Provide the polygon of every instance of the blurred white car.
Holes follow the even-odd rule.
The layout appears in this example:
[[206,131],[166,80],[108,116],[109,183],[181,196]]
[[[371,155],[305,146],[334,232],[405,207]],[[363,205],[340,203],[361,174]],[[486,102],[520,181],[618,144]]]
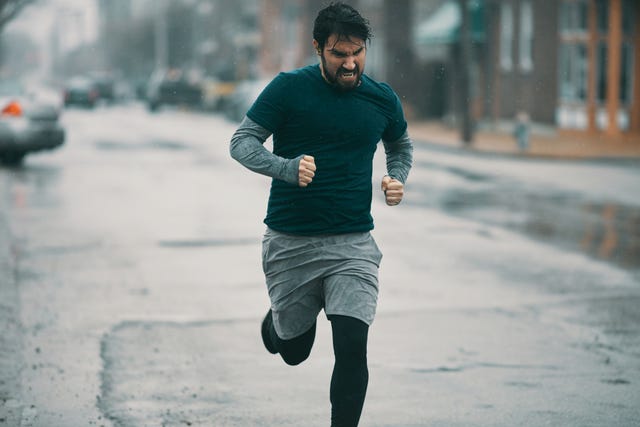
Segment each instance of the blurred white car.
[[33,85],[27,86],[18,80],[4,79],[0,81],[0,163],[12,165],[20,164],[28,153],[43,150],[55,149],[63,144],[65,139],[65,131],[59,122],[61,107],[61,100],[46,88]]

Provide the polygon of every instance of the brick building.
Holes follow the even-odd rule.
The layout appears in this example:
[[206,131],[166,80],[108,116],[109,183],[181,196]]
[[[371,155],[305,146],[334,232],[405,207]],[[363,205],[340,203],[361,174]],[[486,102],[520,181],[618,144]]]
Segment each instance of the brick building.
[[[533,122],[563,132],[638,140],[640,136],[640,0],[468,0],[470,14],[471,58],[469,65],[472,111],[476,120],[489,123],[509,123],[520,112],[526,112]],[[399,3],[385,0],[352,0],[374,24],[375,36],[367,62],[368,73],[391,82],[412,111],[427,117],[457,118],[461,100],[458,86],[460,65],[460,0],[434,0],[430,2],[403,0],[411,13],[402,20],[384,18],[398,8]],[[310,31],[315,14],[325,2],[321,0],[262,0],[261,5],[261,70],[265,75],[317,61],[312,52]],[[407,65],[400,67],[405,81],[394,81],[394,68],[387,65],[399,62]],[[413,50],[398,57],[398,48],[392,49],[393,44],[402,47],[410,43]]]
[[512,117],[519,111],[527,111],[534,121],[552,125],[562,131],[615,136],[640,136],[640,2],[635,0],[487,0],[488,38],[487,94],[492,101],[483,116],[496,120]]

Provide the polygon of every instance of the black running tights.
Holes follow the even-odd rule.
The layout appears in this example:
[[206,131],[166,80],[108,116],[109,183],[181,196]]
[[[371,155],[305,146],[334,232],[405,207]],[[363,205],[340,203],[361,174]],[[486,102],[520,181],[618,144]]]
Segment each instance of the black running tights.
[[[332,324],[333,343],[335,362],[330,386],[331,416],[331,427],[357,427],[365,398],[368,381],[367,354],[367,347],[368,325],[361,321],[352,317],[337,315],[333,315],[328,317]],[[315,338],[316,326],[315,324],[301,336],[288,340],[281,340],[271,328],[271,337],[286,364],[296,365],[302,362],[309,356]]]

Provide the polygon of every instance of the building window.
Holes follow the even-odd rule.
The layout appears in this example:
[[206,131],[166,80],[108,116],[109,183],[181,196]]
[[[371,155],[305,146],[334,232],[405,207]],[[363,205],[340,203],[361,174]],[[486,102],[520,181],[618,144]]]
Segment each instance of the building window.
[[[633,27],[633,20],[635,16],[634,6],[631,0],[623,0],[622,5],[622,21],[623,41],[621,47],[619,86],[620,91],[619,98],[621,104],[625,106],[631,103],[632,96],[632,87],[634,63],[633,45],[632,41]],[[598,24],[598,31],[599,35],[596,50],[596,67],[597,90],[596,94],[598,103],[605,104],[607,100],[607,60],[609,36],[608,34],[609,26],[609,8],[610,4],[609,0],[596,0],[596,17]]]
[[532,5],[530,0],[526,0],[521,3],[520,10],[520,24],[519,47],[519,66],[522,71],[531,71],[533,68],[532,49],[533,51],[533,14]]
[[607,94],[607,61],[608,49],[606,41],[599,41],[597,47],[596,67],[597,90],[596,96],[598,104],[603,104],[606,102]]
[[[588,26],[588,0],[566,0],[561,3],[560,14],[560,31],[561,39],[559,73],[559,90],[561,100],[570,103],[583,103],[587,101],[588,85],[588,45],[589,41]],[[603,64],[598,83],[604,96],[606,89],[606,45],[598,53],[602,59],[597,65]]]
[[600,35],[605,35],[608,33],[609,23],[609,0],[596,0],[596,13],[597,25],[598,31]]
[[633,7],[638,5],[634,3],[638,0],[623,0],[622,7],[622,28],[624,36],[633,36],[634,28],[634,21],[636,14],[635,7]]
[[560,95],[562,100],[572,102],[584,102],[587,97],[587,71],[588,63],[586,46],[582,44],[564,44],[561,46],[560,59]]
[[513,68],[512,51],[512,42],[514,34],[513,15],[512,7],[510,3],[501,3],[500,22],[501,27],[500,30],[500,65],[503,70],[509,71]]
[[634,45],[635,47],[634,37],[638,29],[635,27],[636,17],[639,12],[637,9],[639,7],[638,0],[622,0],[622,24],[623,40],[621,48],[620,98],[621,104],[626,107],[631,106],[634,102],[633,96],[634,70],[637,60],[634,54]]
[[576,0],[572,1],[566,1],[561,4],[560,15],[560,28],[562,33],[566,35],[569,34],[586,34],[588,30],[588,4],[587,0]]
[[[611,28],[612,0],[563,0],[560,6],[559,26],[560,30],[559,87],[560,104],[558,108],[558,122],[560,126],[587,129],[594,125],[597,130],[616,128],[625,131],[630,128],[630,107],[634,102],[633,96],[636,60],[635,54],[636,20],[640,2],[636,0],[620,0],[622,11],[619,28]],[[609,58],[614,51],[620,54],[619,74],[611,75]],[[611,33],[613,29],[622,31],[622,39],[620,45],[618,36],[612,38]],[[620,90],[617,99],[612,99],[611,84]],[[588,82],[591,72],[595,84],[591,88]],[[594,69],[589,70],[589,58],[593,59]],[[594,106],[586,105],[591,99],[595,102]],[[582,120],[586,118],[595,119],[595,123],[590,120]],[[594,28],[590,28],[589,22],[594,23]],[[591,111],[595,111],[595,116],[590,116]]]

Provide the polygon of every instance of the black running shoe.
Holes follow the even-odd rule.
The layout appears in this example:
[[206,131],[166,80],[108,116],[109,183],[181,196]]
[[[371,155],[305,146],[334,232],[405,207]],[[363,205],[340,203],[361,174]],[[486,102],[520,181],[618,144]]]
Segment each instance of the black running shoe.
[[273,343],[271,339],[271,335],[270,331],[273,326],[272,313],[270,309],[262,321],[261,328],[261,334],[264,346],[269,352],[273,354],[277,354],[278,352]]

